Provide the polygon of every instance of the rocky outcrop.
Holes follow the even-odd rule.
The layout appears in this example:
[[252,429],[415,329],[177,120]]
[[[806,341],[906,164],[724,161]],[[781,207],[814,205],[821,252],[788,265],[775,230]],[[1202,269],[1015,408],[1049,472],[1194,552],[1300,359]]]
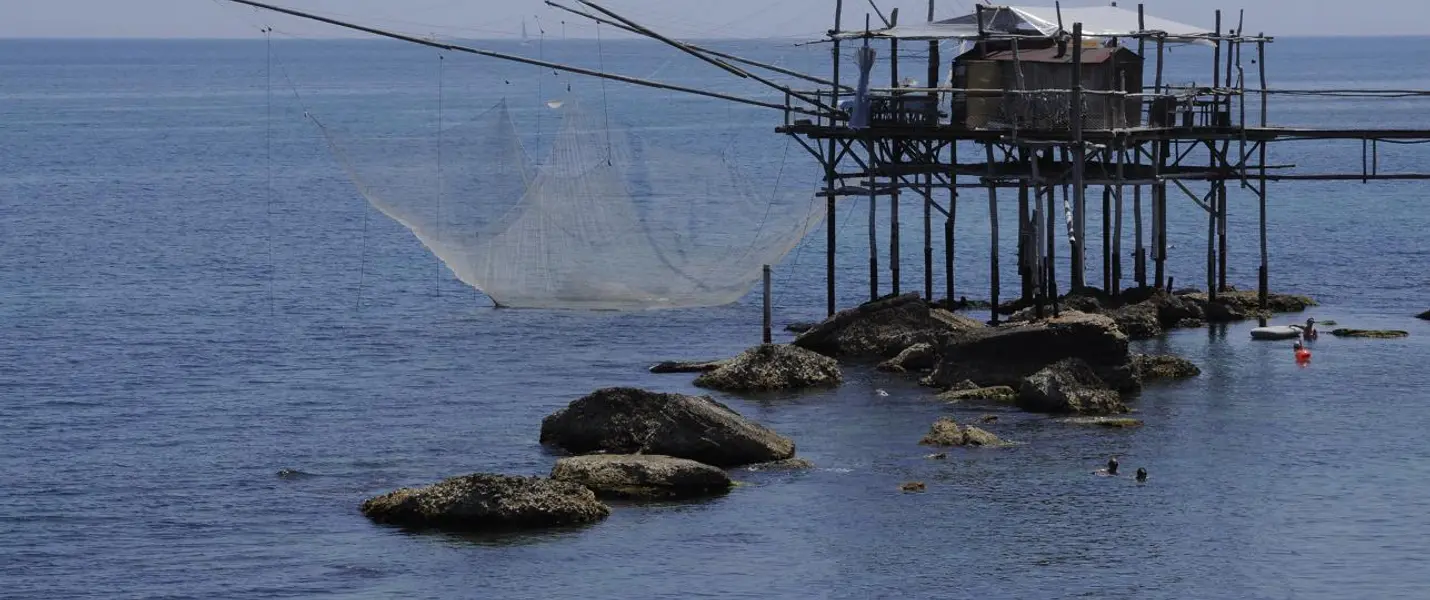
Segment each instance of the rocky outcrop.
[[545,418],[542,423],[540,442],[576,454],[603,452],[621,454],[657,454],[684,458],[720,467],[729,467],[792,458],[796,444],[767,428],[743,417],[733,410],[709,397],[659,393],[633,388],[604,388],[577,400]]
[[881,371],[891,372],[928,371],[935,367],[938,361],[937,350],[933,344],[925,343],[919,343],[905,349],[895,357],[879,364],[876,368]]
[[1201,374],[1201,370],[1192,362],[1184,358],[1172,355],[1155,355],[1135,354],[1133,358],[1133,366],[1140,379],[1145,382],[1162,379],[1178,379],[1195,377]]
[[818,325],[818,323],[810,322],[794,322],[785,326],[785,331],[796,333],[803,333],[812,329]]
[[967,378],[982,386],[1020,386],[1023,379],[1051,364],[1066,358],[1079,358],[1091,367],[1098,377],[1116,390],[1130,392],[1141,388],[1131,365],[1127,337],[1109,317],[1065,310],[1059,317],[1033,323],[980,329],[945,344],[938,367],[925,381],[935,387],[946,388]]
[[956,446],[1001,446],[1007,444],[994,435],[984,430],[970,426],[961,426],[950,417],[941,417],[932,424],[929,432],[918,442],[923,445],[947,447]]
[[1408,337],[1410,332],[1397,330],[1372,330],[1350,329],[1333,329],[1330,334],[1337,337],[1352,338],[1383,339],[1391,339]]
[[732,392],[765,391],[837,386],[841,382],[842,374],[837,362],[833,359],[802,348],[781,344],[765,344],[749,349],[715,369],[704,373],[694,380],[694,386]]
[[1018,394],[1014,388],[1007,386],[994,386],[990,387],[946,391],[938,395],[938,399],[950,403],[958,403],[968,401],[981,401],[1005,403],[1015,402]]
[[1430,311],[1425,312],[1418,315],[1417,316],[1418,319],[1426,320],[1430,320]]
[[1071,413],[1093,415],[1103,415],[1125,413],[1128,409],[1122,402],[1118,393],[1110,389],[1082,359],[1071,358],[1062,360],[1048,366],[1025,378],[1020,385],[1017,403],[1019,407],[1030,412],[1051,413]]
[[697,362],[689,361],[667,361],[655,364],[649,368],[649,372],[659,374],[682,373],[701,373],[711,371],[719,368],[729,361],[724,360]]
[[691,460],[659,455],[607,455],[570,456],[559,459],[551,472],[551,479],[583,485],[596,492],[598,497],[625,499],[681,499],[725,494],[734,484],[727,474],[719,468]]
[[1150,339],[1161,335],[1163,331],[1157,308],[1149,303],[1140,303],[1113,310],[1109,314],[1122,332],[1132,340]]
[[960,332],[982,326],[976,322],[940,309],[933,309],[915,293],[876,300],[841,312],[797,337],[793,344],[828,356],[885,359],[894,357],[907,348],[922,343],[937,346]]
[[1258,293],[1254,291],[1233,291],[1218,292],[1216,301],[1211,301],[1206,293],[1198,291],[1177,294],[1184,299],[1200,306],[1205,314],[1203,319],[1208,322],[1230,322],[1244,320],[1267,312],[1274,313],[1299,312],[1317,304],[1309,297],[1293,295],[1269,293],[1267,301],[1267,307],[1264,312],[1260,307]]
[[429,486],[401,489],[364,501],[361,512],[375,522],[414,528],[430,528],[463,531],[495,531],[570,526],[598,521],[609,515],[609,508],[600,502],[591,490],[579,484],[546,479],[480,473],[450,478]]

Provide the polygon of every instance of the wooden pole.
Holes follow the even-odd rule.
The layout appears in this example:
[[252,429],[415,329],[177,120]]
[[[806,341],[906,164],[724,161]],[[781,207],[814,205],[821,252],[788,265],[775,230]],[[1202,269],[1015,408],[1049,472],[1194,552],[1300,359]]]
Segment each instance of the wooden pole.
[[1071,91],[1072,165],[1073,204],[1075,227],[1075,239],[1073,245],[1072,290],[1077,291],[1085,286],[1085,192],[1084,183],[1085,149],[1083,141],[1082,72],[1082,22],[1073,23],[1072,74]]
[[1215,244],[1217,220],[1216,219],[1218,198],[1217,191],[1217,184],[1214,180],[1205,201],[1210,208],[1207,212],[1208,220],[1206,259],[1206,280],[1209,299],[1216,300],[1218,296],[1215,277],[1216,255],[1216,248]]
[[[827,316],[833,316],[836,311],[836,255],[837,251],[836,200],[834,195],[837,157],[838,158],[836,141],[832,136],[828,141],[828,151],[826,161],[826,189],[829,194],[826,201],[826,284]],[[831,91],[831,104],[837,107],[839,103],[840,83],[840,40],[834,39],[832,47],[832,57],[833,83]],[[834,31],[839,32],[842,22],[842,0],[836,0],[836,8],[834,20]],[[835,117],[831,114],[829,121],[830,126],[835,125]]]
[[768,344],[772,343],[772,310],[771,269],[769,265],[763,265],[763,320],[762,339],[764,344]]
[[1164,140],[1155,143],[1154,155],[1154,171],[1159,182],[1153,186],[1153,248],[1155,263],[1155,269],[1156,287],[1167,286],[1170,293],[1170,285],[1166,283],[1166,271],[1165,266],[1167,246],[1166,239],[1166,230],[1167,214],[1166,209],[1167,183],[1160,180],[1161,174],[1164,170],[1169,158],[1170,143]]
[[[1267,153],[1266,142],[1262,141],[1259,150],[1259,175],[1258,179],[1259,195],[1259,232],[1260,260],[1258,288],[1258,297],[1259,305],[1263,310],[1267,307],[1269,292],[1269,268],[1267,238],[1267,187],[1266,171]],[[1265,41],[1257,41],[1257,59],[1260,75],[1261,101],[1260,122],[1263,128],[1267,126],[1268,112],[1265,55]]]
[[[1133,208],[1135,247],[1134,268],[1134,278],[1138,287],[1146,287],[1146,262],[1145,249],[1143,243],[1142,185],[1133,186]],[[1145,31],[1145,6],[1139,2],[1138,7],[1139,31]],[[1138,55],[1143,58],[1145,65],[1146,43],[1146,37],[1138,36]],[[1134,167],[1139,166],[1141,162],[1140,141],[1133,149],[1132,155]]]
[[[895,296],[900,293],[900,271],[899,242],[900,226],[898,217],[900,198],[900,180],[898,176],[889,177],[891,207],[890,246],[891,291]],[[891,88],[898,88],[900,84],[899,77],[899,66],[898,39],[894,38],[890,40],[890,70]],[[902,141],[893,138],[890,142],[891,157],[889,162],[896,166],[902,163]],[[901,105],[896,102],[894,106],[897,112]],[[902,98],[902,94],[895,92],[895,98]],[[897,12],[893,12],[893,18],[897,20]]]
[[[1032,245],[1033,236],[1031,232],[1030,215],[1029,180],[1025,178],[1019,181],[1018,194],[1018,269],[1021,281],[1021,300],[1028,302],[1033,300],[1034,292],[1033,285],[1034,281],[1035,263],[1033,258]],[[1020,163],[1026,165],[1030,164],[1027,149],[1019,148],[1019,155]]]
[[[926,300],[933,301],[933,275],[932,218],[933,175],[929,173],[924,175],[924,277],[925,281],[924,292]],[[931,40],[928,44],[928,58],[926,87],[933,88],[938,87],[940,66],[939,41]],[[938,153],[934,144],[930,141],[927,155],[930,163],[937,163]],[[939,98],[938,92],[931,92],[929,96],[933,106],[934,117],[937,121]],[[933,22],[935,15],[935,0],[928,0],[927,22]]]
[[[1220,179],[1217,183],[1217,218],[1218,248],[1218,291],[1223,292],[1227,290],[1227,265],[1228,243],[1227,225],[1228,219],[1228,192],[1226,179]],[[1222,159],[1223,170],[1229,171],[1233,167],[1227,160]],[[1223,146],[1223,157],[1227,156],[1225,152],[1230,150],[1230,142],[1225,142]]]
[[1112,187],[1104,184],[1102,192],[1102,209],[1101,213],[1102,223],[1101,229],[1102,239],[1102,282],[1104,291],[1110,293],[1112,289],[1111,259],[1112,260],[1111,246],[1112,234],[1111,236],[1112,222],[1111,216],[1112,210]]
[[[933,193],[932,174],[925,174],[924,179],[923,227],[924,241],[924,298],[933,301],[933,257],[932,234],[932,197]],[[937,156],[930,143],[929,160],[932,164],[937,162]]]
[[877,240],[877,203],[876,190],[877,180],[875,175],[876,161],[876,151],[874,141],[866,140],[868,152],[867,174],[868,196],[869,272],[869,281],[870,301],[876,300],[878,296],[878,255],[879,251]]
[[1121,183],[1124,178],[1124,161],[1126,152],[1124,139],[1116,148],[1116,179],[1118,183],[1114,191],[1115,206],[1112,248],[1112,284],[1108,290],[1110,294],[1120,294],[1122,278],[1122,263],[1121,242],[1123,235],[1123,187]]
[[1000,303],[999,238],[999,232],[997,198],[997,188],[994,184],[994,152],[992,143],[985,143],[987,162],[987,184],[989,204],[989,214],[991,239],[990,244],[990,283],[991,323],[997,325],[999,320],[998,311]]
[[1030,224],[1032,229],[1029,243],[1033,250],[1033,257],[1030,269],[1033,273],[1035,293],[1035,316],[1039,319],[1044,318],[1044,305],[1047,299],[1046,265],[1044,247],[1043,216],[1044,212],[1043,194],[1044,188],[1042,184],[1039,167],[1039,157],[1036,150],[1031,150],[1029,163],[1034,205]]
[[945,271],[945,278],[946,298],[950,306],[955,302],[955,245],[956,241],[954,233],[955,229],[958,199],[956,167],[958,163],[957,150],[957,139],[950,141],[951,164],[956,168],[950,173],[950,181],[953,185],[949,189],[949,206],[944,225]]

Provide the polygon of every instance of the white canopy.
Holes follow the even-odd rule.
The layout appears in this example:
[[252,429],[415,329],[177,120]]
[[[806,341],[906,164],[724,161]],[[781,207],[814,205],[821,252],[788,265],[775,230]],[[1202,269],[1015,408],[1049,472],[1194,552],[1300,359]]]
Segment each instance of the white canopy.
[[[1214,33],[1207,29],[1150,16],[1143,16],[1144,27],[1139,27],[1138,12],[1113,6],[1067,7],[1061,10],[1062,31],[1070,32],[1074,23],[1082,23],[1084,36],[1088,38],[1104,38],[1125,37],[1142,32],[1162,32],[1172,41],[1193,41]],[[1052,37],[1060,33],[1058,9],[1051,7],[987,6],[982,9],[983,31],[995,35],[1016,35],[1036,37]],[[948,39],[969,40],[979,38],[979,12],[946,20],[906,25],[866,32],[858,31],[842,32],[834,36],[839,39],[869,37],[915,40],[941,40]]]

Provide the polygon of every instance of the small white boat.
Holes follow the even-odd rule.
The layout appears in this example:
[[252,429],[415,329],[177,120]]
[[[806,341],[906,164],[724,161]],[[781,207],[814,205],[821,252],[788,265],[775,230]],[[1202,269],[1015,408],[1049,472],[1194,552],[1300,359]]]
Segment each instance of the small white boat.
[[1303,329],[1301,325],[1289,325],[1287,326],[1276,326],[1258,327],[1251,330],[1251,337],[1256,340],[1277,340],[1294,339],[1300,337]]

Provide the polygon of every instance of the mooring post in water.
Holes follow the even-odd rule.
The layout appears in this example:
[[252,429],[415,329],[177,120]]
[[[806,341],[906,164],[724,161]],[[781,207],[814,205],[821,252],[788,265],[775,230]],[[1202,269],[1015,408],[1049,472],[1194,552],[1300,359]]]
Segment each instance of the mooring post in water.
[[999,232],[997,198],[997,187],[994,175],[994,156],[993,143],[985,143],[987,162],[987,173],[985,183],[988,191],[990,231],[991,236],[990,265],[990,289],[991,323],[996,326],[999,320],[998,316],[1000,283],[999,260]]
[[771,269],[770,265],[763,265],[762,271],[763,277],[763,318],[762,339],[764,344],[768,344],[772,343],[772,310]]
[[1086,155],[1083,137],[1083,108],[1082,104],[1083,88],[1082,82],[1083,26],[1081,22],[1073,23],[1071,105],[1070,110],[1072,146],[1072,171],[1073,201],[1075,239],[1073,243],[1073,266],[1071,288],[1075,291],[1085,287],[1085,251],[1086,241],[1084,172]]
[[[1267,244],[1267,175],[1266,171],[1267,143],[1264,139],[1259,145],[1259,175],[1258,179],[1259,197],[1259,231],[1260,257],[1258,297],[1260,308],[1265,309],[1268,303],[1269,287],[1268,253]],[[1260,123],[1263,128],[1267,126],[1268,113],[1264,39],[1257,40],[1257,61],[1260,73],[1261,105]],[[1263,34],[1257,36],[1262,38]]]

